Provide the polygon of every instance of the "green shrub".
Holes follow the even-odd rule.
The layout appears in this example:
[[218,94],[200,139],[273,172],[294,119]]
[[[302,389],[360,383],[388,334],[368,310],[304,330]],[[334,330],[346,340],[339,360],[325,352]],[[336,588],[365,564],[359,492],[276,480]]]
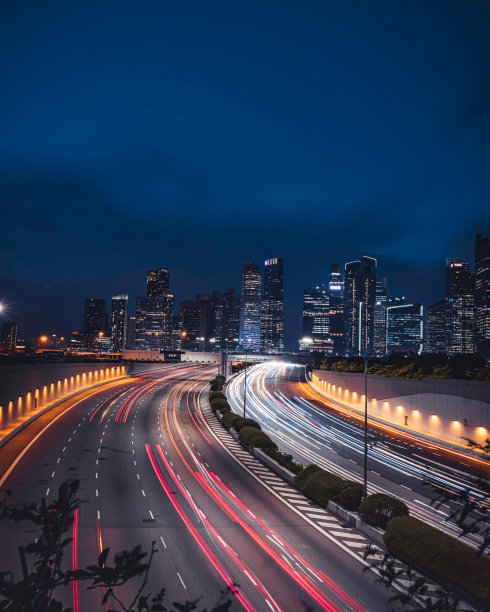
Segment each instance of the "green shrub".
[[211,406],[214,411],[224,412],[228,412],[231,411],[231,408],[227,401],[220,398],[215,398],[217,399],[214,399],[210,402]]
[[295,484],[299,487],[301,488],[301,483],[308,478],[312,474],[316,472],[321,470],[322,469],[318,466],[314,464],[310,464],[301,471],[295,478]]
[[384,530],[391,519],[398,516],[408,516],[409,510],[407,506],[400,500],[385,494],[372,494],[359,505],[359,514],[362,520],[371,525],[380,527]]
[[337,496],[342,479],[335,475],[320,468],[310,473],[306,478],[302,478],[305,469],[298,475],[301,477],[299,487],[306,495],[321,505],[326,505],[328,501],[333,500]]
[[231,411],[227,411],[229,412],[224,412],[222,419],[222,423],[225,428],[230,429],[230,426],[231,427],[235,428],[235,424],[237,420],[241,419],[241,417]]
[[213,399],[227,399],[225,394],[219,391],[211,391],[209,395],[209,399],[210,403]]
[[277,445],[263,432],[254,427],[245,426],[240,429],[239,435],[239,440],[244,444],[254,449],[254,447],[263,449],[270,448],[277,448]]
[[279,464],[295,474],[299,474],[303,470],[303,466],[297,462],[293,459],[292,455],[283,453],[283,452],[276,449],[264,449],[265,453]]
[[443,584],[447,581],[464,590],[480,602],[488,604],[490,597],[490,559],[483,557],[477,558],[475,552],[460,541],[447,535],[415,518],[406,516],[390,519],[384,535],[385,544],[395,554],[406,560],[410,560],[420,572],[427,573],[434,579]]
[[234,427],[235,430],[239,432],[240,431],[242,427],[246,426],[253,427],[260,430],[261,428],[260,424],[256,421],[252,419],[244,418],[240,417],[240,420],[235,422]]
[[[363,485],[356,483],[353,484],[349,481],[343,481],[340,486],[340,490],[335,500],[338,503],[347,510],[357,511],[361,503],[363,495]],[[343,486],[346,482],[349,486]]]

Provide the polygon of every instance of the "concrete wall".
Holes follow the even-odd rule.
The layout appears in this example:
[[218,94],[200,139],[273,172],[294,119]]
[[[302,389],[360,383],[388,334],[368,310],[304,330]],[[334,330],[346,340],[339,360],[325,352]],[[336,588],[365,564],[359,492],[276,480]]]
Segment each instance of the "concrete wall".
[[[490,383],[475,381],[431,379],[411,380],[399,377],[384,377],[376,375],[368,375],[368,413],[401,427],[458,442],[463,443],[462,437],[466,437],[482,442],[490,436]],[[314,370],[311,385],[322,394],[345,407],[364,412],[364,375],[360,374]]]
[[[159,351],[133,350],[124,349],[122,353],[123,360],[132,361],[161,362],[165,362],[165,355]],[[183,352],[180,357],[180,362],[220,363],[221,356],[219,353],[211,352]],[[175,363],[172,361],[168,361],[168,363]]]
[[57,364],[33,364],[1,365],[0,370],[0,430],[12,421],[44,405],[48,402],[69,393],[86,388],[96,383],[121,377],[126,374],[126,366],[122,365],[115,366],[106,363],[80,364],[61,363]]

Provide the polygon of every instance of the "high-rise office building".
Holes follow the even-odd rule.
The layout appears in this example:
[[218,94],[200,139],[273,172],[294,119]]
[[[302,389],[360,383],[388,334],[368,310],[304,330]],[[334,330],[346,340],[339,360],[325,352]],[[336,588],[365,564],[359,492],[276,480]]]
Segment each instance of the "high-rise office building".
[[212,333],[214,337],[214,346],[215,350],[221,350],[223,347],[223,326],[224,322],[223,318],[224,304],[224,297],[222,292],[215,290],[212,294]]
[[421,352],[423,347],[423,306],[420,304],[407,304],[398,306],[388,306],[386,310],[386,338],[387,354],[395,352]]
[[121,294],[112,297],[111,320],[111,347],[113,352],[121,352],[126,346],[127,323],[128,319],[128,294]]
[[261,308],[262,286],[262,276],[260,266],[255,264],[252,260],[252,263],[242,265],[241,297],[240,310],[239,348],[260,352]]
[[157,269],[148,271],[147,276],[147,297],[164,297],[169,291],[169,273],[167,269]]
[[223,313],[222,336],[222,348],[225,350],[234,350],[238,348],[240,324],[240,296],[233,288],[229,288],[228,291],[223,294]]
[[335,355],[342,355],[344,351],[343,341],[344,321],[344,285],[342,279],[341,268],[340,264],[332,264],[330,268],[330,273],[328,290],[329,296],[329,304],[328,331],[332,344],[332,353]]
[[448,349],[448,326],[449,300],[446,298],[430,305],[427,309],[427,342],[424,350],[429,353],[442,353],[446,354]]
[[1,341],[3,350],[9,353],[14,352],[17,344],[18,325],[14,323],[5,322],[2,327],[2,334]]
[[142,350],[174,350],[173,330],[174,314],[174,295],[169,289],[169,273],[167,269],[148,270],[146,286],[146,296],[137,297],[134,337],[134,348]]
[[261,316],[261,349],[265,352],[282,352],[284,345],[284,279],[283,258],[273,258],[265,261],[264,266],[263,290]]
[[377,263],[374,258],[363,256],[361,261],[350,262],[345,265],[344,284],[344,343],[346,355],[351,356],[372,352],[374,345],[374,311],[376,296],[376,273]]
[[447,350],[449,354],[456,354],[473,353],[475,349],[474,344],[474,277],[469,268],[469,264],[454,258],[447,258],[446,263],[446,297],[448,301],[448,316],[447,320],[448,336]]
[[303,336],[300,342],[300,348],[312,351],[324,351],[331,352],[333,344],[329,332],[329,316],[330,312],[329,303],[329,291],[325,285],[304,289],[303,298]]
[[484,238],[478,233],[475,240],[475,273],[474,277],[475,281],[475,350],[486,360],[490,360],[490,241],[488,237]]
[[172,333],[174,303],[174,295],[171,293],[166,293],[161,297],[155,297],[141,296],[137,297],[135,324],[135,331],[134,348],[141,350],[173,350]]
[[182,347],[186,350],[203,351],[215,348],[215,342],[210,342],[215,339],[214,335],[213,314],[213,303],[210,294],[197,294],[195,301],[185,301],[180,304],[180,311],[182,326],[181,334],[182,340]]
[[386,354],[386,326],[387,278],[376,278],[376,297],[374,311],[374,348],[376,355],[381,356]]
[[107,328],[106,305],[106,299],[94,299],[90,298],[85,300],[84,313],[84,320],[83,331],[85,347],[91,349],[96,348],[98,342],[97,337],[100,332],[105,333]]

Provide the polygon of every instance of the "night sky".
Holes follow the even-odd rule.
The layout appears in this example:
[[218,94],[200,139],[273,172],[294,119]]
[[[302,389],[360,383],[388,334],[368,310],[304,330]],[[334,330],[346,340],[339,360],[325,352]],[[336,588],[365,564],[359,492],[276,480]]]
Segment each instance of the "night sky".
[[474,233],[490,234],[490,3],[482,0],[307,2],[278,1],[218,2],[36,2],[5,0],[0,4],[0,295],[9,305],[8,319],[18,322],[21,337],[28,338],[37,332],[66,334],[82,325],[83,298],[129,292],[133,312],[136,295],[144,294],[147,269],[168,267],[177,303],[197,293],[240,286],[241,262],[279,256],[285,259],[286,342],[294,345],[301,332],[302,287],[326,281],[331,263],[344,263],[365,254],[378,258],[378,274],[389,278],[388,293],[428,304],[444,296],[444,257],[462,257],[473,263]]

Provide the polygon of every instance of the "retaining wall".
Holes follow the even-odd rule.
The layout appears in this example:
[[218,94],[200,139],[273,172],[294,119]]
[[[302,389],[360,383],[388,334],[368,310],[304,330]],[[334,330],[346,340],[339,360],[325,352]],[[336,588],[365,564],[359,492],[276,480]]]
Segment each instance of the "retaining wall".
[[[399,377],[384,377],[376,375],[368,375],[368,413],[372,415],[409,431],[414,431],[464,444],[462,437],[470,438],[483,443],[490,435],[490,383],[477,381],[430,379],[412,380]],[[313,370],[311,386],[323,395],[344,407],[364,413],[364,395],[365,383],[364,374],[318,370]]]
[[12,421],[27,414],[32,410],[40,408],[48,402],[69,393],[86,388],[98,382],[113,380],[126,375],[126,366],[122,365],[113,366],[108,364],[79,364],[62,363],[58,364],[31,364],[1,365],[0,370],[0,430]]

